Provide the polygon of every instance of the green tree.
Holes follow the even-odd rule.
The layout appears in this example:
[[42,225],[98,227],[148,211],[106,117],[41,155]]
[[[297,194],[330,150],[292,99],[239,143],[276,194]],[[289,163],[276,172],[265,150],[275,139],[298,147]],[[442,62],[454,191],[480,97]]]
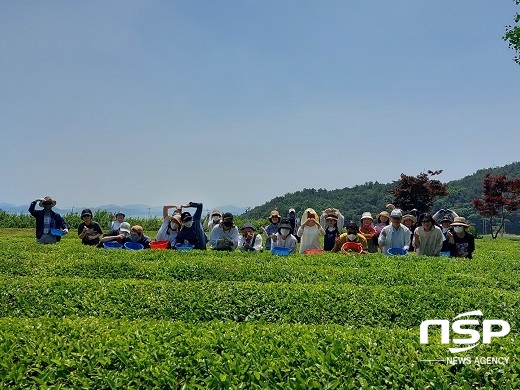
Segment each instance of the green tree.
[[[506,27],[506,34],[502,37],[504,41],[508,42],[510,48],[514,50],[518,53],[520,53],[520,26],[512,26],[510,25]],[[515,23],[520,23],[520,14],[518,13],[514,17]],[[520,65],[520,55],[514,56],[514,61]],[[520,0],[515,0],[516,5],[520,5]]]

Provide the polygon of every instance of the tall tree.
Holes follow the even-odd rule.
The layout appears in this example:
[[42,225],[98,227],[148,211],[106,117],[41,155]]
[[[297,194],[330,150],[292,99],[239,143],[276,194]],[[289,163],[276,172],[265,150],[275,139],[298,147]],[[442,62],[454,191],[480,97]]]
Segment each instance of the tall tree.
[[430,212],[436,197],[449,195],[447,185],[438,180],[430,178],[443,172],[442,170],[434,171],[428,170],[428,173],[421,173],[416,176],[409,176],[401,173],[401,179],[397,181],[395,187],[388,192],[394,196],[393,204],[397,207],[406,210],[416,209],[420,212]]
[[[520,54],[520,26],[512,26],[510,25],[506,27],[506,34],[502,37],[504,41],[508,41],[509,47],[514,50],[519,54]],[[515,23],[520,23],[520,14],[516,12],[515,19]],[[520,55],[518,55],[513,60],[520,65]],[[520,0],[515,0],[516,4],[520,6]]]
[[473,199],[472,202],[479,215],[489,218],[491,229],[493,229],[493,217],[500,216],[500,225],[496,231],[491,231],[492,238],[495,239],[503,228],[506,214],[516,211],[520,205],[520,179],[508,179],[504,174],[493,176],[487,173],[482,181],[483,193],[482,199]]

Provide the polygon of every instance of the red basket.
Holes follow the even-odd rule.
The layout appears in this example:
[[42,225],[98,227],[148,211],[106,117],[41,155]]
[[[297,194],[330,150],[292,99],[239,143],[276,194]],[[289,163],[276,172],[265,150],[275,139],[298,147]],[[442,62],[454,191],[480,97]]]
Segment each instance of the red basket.
[[308,249],[303,252],[308,255],[313,255],[322,254],[323,250],[321,249]]
[[366,238],[368,239],[372,239],[377,233],[377,232],[373,227],[369,226],[363,226],[359,228],[360,233]]
[[344,244],[343,244],[342,248],[341,248],[344,253],[351,253],[355,252],[358,253],[362,253],[363,249],[361,244],[356,242],[348,242]]
[[156,241],[150,242],[150,248],[153,249],[158,250],[162,250],[166,249],[169,243],[169,241],[165,240],[158,240],[160,241]]

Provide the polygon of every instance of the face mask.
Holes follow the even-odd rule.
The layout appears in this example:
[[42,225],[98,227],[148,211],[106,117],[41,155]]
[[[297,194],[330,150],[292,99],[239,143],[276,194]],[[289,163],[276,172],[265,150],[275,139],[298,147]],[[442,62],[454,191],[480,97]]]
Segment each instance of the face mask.
[[290,233],[290,229],[285,228],[281,228],[280,231],[281,235],[284,236],[288,236]]
[[229,228],[233,226],[233,222],[231,221],[226,221],[228,222],[223,222],[223,224],[224,226]]
[[218,216],[213,216],[212,219],[213,223],[218,223],[220,221],[220,217]]
[[170,222],[170,229],[173,231],[177,231],[179,227],[180,226],[176,223],[174,223]]
[[193,221],[188,221],[184,223],[184,226],[188,228],[191,228],[193,224]]
[[356,240],[357,236],[356,234],[348,234],[348,236],[347,236],[350,241],[352,241]]
[[132,242],[137,242],[139,240],[139,236],[134,234],[131,234],[130,237]]
[[454,226],[454,231],[457,233],[462,233],[464,231],[464,227],[460,226],[456,226],[455,228]]

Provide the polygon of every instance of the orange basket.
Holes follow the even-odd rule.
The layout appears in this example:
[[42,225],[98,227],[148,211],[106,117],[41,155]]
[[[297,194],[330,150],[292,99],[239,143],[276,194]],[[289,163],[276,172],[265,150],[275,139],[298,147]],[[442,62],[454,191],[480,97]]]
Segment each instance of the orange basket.
[[373,227],[369,226],[367,227],[363,226],[359,228],[360,233],[366,238],[368,239],[372,239],[377,233],[375,229]]
[[362,253],[363,250],[362,245],[356,242],[348,242],[344,244],[343,244],[342,248],[341,248],[344,253]]
[[156,241],[150,242],[150,248],[152,249],[159,250],[163,250],[167,248],[169,241],[165,240],[158,240],[160,241]]
[[313,255],[322,254],[323,250],[321,249],[308,249],[303,252],[308,255]]

